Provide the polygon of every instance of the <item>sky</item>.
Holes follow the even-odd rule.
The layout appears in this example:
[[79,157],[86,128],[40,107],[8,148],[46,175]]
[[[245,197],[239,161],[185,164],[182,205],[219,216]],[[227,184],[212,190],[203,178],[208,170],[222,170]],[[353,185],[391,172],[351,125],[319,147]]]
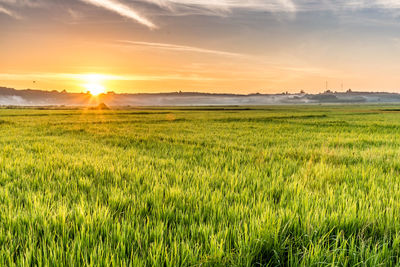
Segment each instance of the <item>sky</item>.
[[400,1],[388,0],[0,0],[0,86],[22,89],[66,90],[70,92],[84,92],[92,88],[120,93],[149,93],[179,91],[223,93],[279,93],[285,91],[293,93],[303,90],[312,93],[321,92],[327,88],[336,91],[355,90],[400,92]]

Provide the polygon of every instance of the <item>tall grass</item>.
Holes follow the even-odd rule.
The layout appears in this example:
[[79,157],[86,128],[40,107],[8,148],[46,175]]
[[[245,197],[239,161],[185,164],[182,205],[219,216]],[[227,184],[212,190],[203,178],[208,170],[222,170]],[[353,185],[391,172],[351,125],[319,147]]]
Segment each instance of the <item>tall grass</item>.
[[265,266],[312,266],[399,265],[400,246],[400,112],[377,106],[306,107],[270,107],[251,110],[205,110],[169,109],[138,111],[92,111],[0,110],[0,266],[50,265],[55,266]]

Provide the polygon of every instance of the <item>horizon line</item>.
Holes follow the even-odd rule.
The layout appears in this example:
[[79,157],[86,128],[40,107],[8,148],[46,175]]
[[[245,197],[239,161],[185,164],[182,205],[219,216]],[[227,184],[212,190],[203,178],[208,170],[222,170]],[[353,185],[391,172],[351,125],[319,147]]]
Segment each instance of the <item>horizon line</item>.
[[[400,94],[400,87],[398,92],[388,91],[373,91],[375,90],[368,91],[364,91],[354,90],[350,88],[344,91],[331,89],[324,90],[313,93],[308,92],[303,89],[297,89],[298,92],[294,92],[290,90],[284,90],[283,92],[275,93],[262,93],[258,92],[250,93],[216,92],[198,91],[187,91],[183,90],[160,92],[120,92],[118,93],[112,90],[101,93],[98,95],[108,95],[112,94],[119,95],[132,95],[145,94],[149,95],[166,94],[197,94],[220,95],[236,95],[240,96],[261,95],[307,95],[330,94],[358,93],[381,93],[396,94]],[[90,94],[90,91],[72,92],[65,89],[61,90],[53,89],[49,89],[29,88],[19,89],[11,87],[1,85],[0,89],[9,89],[17,91],[35,91],[59,93],[78,94]]]

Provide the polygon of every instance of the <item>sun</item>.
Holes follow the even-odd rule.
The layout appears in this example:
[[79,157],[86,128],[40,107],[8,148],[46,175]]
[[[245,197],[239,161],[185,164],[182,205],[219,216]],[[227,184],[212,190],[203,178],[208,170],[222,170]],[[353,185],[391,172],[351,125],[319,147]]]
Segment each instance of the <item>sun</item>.
[[94,96],[97,96],[106,92],[106,89],[102,84],[104,77],[101,76],[103,75],[93,74],[89,74],[91,75],[86,75],[84,80],[87,82],[84,86],[89,93]]
[[85,87],[90,94],[94,96],[97,96],[103,93],[105,93],[105,88],[101,84],[95,83],[87,83],[89,84],[85,84]]

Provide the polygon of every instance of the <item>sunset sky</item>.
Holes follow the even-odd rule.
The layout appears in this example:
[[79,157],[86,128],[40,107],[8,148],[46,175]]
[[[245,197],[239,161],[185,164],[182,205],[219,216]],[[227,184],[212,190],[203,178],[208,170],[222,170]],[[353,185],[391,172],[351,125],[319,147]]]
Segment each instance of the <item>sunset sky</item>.
[[278,93],[283,91],[296,92],[303,90],[310,92],[324,91],[326,80],[330,90],[347,90],[400,91],[400,1],[384,0],[174,0],[0,0],[0,85],[20,89],[28,88],[77,92],[85,91],[92,77],[108,91],[133,93],[183,91],[246,93]]

